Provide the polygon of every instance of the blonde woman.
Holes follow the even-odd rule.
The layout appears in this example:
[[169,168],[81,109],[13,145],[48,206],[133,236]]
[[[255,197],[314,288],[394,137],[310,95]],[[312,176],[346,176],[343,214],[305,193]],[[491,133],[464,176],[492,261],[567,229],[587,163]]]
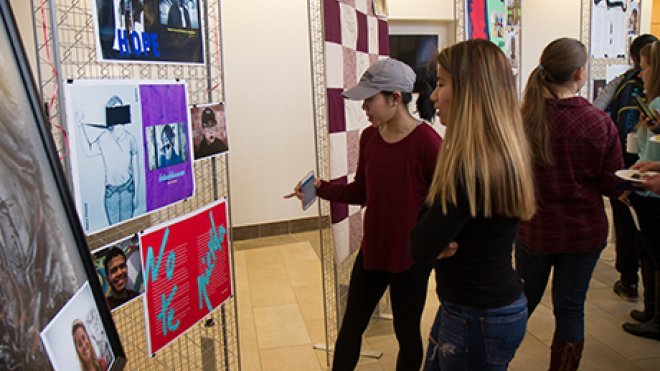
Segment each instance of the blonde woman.
[[575,370],[579,366],[584,342],[584,303],[592,274],[601,252],[607,243],[608,223],[604,209],[603,196],[618,198],[616,187],[619,181],[613,173],[624,166],[617,130],[608,114],[591,105],[587,100],[576,95],[588,79],[587,65],[588,55],[585,46],[577,40],[561,37],[547,45],[542,53],[538,67],[531,74],[525,91],[522,108],[523,118],[531,146],[536,178],[538,210],[532,221],[522,223],[516,247],[516,268],[525,282],[525,294],[529,300],[528,310],[531,315],[541,299],[552,271],[552,294],[555,329],[551,350],[550,370]]
[[94,347],[84,324],[80,319],[75,319],[72,325],[72,334],[74,343],[79,360],[81,369],[83,371],[104,371],[107,367],[103,359],[97,357]]
[[[660,239],[657,228],[660,224],[660,193],[647,190],[632,193],[629,198],[638,216],[641,232],[642,247],[640,254],[644,287],[644,302],[645,306],[643,311],[635,310],[631,311],[630,317],[640,323],[625,323],[623,327],[625,331],[638,336],[660,340]],[[638,125],[637,134],[639,142],[639,162],[631,168],[642,171],[659,170],[660,166],[652,161],[660,161],[660,145],[657,141],[657,133],[660,133],[660,71],[660,42],[656,41],[642,48],[640,62],[641,74],[650,108],[656,112],[655,125],[651,124],[647,117]],[[647,179],[644,185],[647,187],[658,180],[652,176]]]
[[[426,370],[506,370],[524,336],[527,319],[527,303],[520,278],[513,268],[511,259],[513,243],[517,235],[519,222],[531,218],[535,210],[534,186],[529,152],[516,95],[514,78],[507,58],[496,45],[484,40],[469,40],[443,50],[438,56],[438,84],[432,95],[438,115],[447,128],[428,196],[411,235],[410,254],[417,263],[435,261],[437,292],[442,305],[437,313],[426,362]],[[447,248],[453,240],[457,243],[458,249]]]

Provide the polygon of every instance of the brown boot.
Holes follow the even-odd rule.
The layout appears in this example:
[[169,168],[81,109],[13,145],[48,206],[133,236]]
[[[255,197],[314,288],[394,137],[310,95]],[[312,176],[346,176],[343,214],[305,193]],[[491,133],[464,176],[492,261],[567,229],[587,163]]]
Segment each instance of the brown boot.
[[554,337],[551,348],[551,358],[549,371],[573,371],[577,370],[581,359],[582,352],[584,345],[584,341],[578,342],[572,342]]

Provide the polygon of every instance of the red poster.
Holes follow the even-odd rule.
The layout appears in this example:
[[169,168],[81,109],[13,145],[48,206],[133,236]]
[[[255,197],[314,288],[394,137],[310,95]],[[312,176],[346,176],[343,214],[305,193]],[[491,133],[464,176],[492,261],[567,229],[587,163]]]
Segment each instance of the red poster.
[[149,348],[149,353],[153,355],[203,318],[232,295],[231,268],[229,251],[226,201],[222,200],[203,209],[148,230],[140,235],[141,255],[145,284],[145,311]]

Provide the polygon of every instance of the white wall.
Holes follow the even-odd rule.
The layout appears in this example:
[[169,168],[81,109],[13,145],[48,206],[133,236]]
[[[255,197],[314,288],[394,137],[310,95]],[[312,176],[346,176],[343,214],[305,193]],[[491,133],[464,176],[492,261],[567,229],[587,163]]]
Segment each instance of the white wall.
[[26,53],[34,75],[36,80],[37,73],[36,68],[36,52],[34,38],[34,24],[32,14],[31,5],[29,0],[10,0],[9,2],[15,17]]
[[316,215],[315,206],[303,213],[299,202],[292,200],[283,200],[282,196],[292,190],[296,182],[315,166],[314,128],[312,107],[310,55],[307,6],[307,0],[274,1],[270,0],[222,0],[222,22],[224,70],[228,121],[231,136],[230,175],[232,217],[234,226],[240,226],[292,219]]
[[388,0],[389,18],[399,20],[448,20],[450,21],[454,19],[454,0]]

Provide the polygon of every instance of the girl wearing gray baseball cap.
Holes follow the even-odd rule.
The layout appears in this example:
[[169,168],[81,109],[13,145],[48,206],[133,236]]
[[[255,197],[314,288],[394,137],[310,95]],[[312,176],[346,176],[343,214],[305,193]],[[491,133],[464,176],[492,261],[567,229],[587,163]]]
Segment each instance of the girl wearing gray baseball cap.
[[[527,305],[522,282],[512,265],[512,249],[521,220],[529,220],[535,212],[535,199],[531,155],[523,126],[511,66],[503,52],[494,44],[485,40],[469,40],[444,49],[438,56],[438,83],[431,97],[446,128],[445,140],[439,156],[429,193],[410,238],[410,254],[417,263],[435,262],[436,288],[441,305],[432,328],[425,370],[506,370],[526,332]],[[458,247],[448,253],[447,248],[454,241]]]
[[[361,134],[358,165],[354,180],[348,183],[335,180],[331,182],[314,179],[318,196],[334,202],[366,206],[362,244],[352,270],[346,309],[335,347],[333,370],[353,370],[358,362],[363,334],[380,299],[389,285],[396,335],[399,345],[396,370],[419,370],[423,357],[423,346],[420,334],[420,320],[426,298],[428,279],[431,268],[431,262],[414,263],[408,254],[408,237],[428,191],[441,140],[438,134],[429,125],[414,118],[406,106],[411,101],[416,75],[410,67],[396,59],[385,59],[374,64],[364,73],[358,84],[342,93],[347,100],[363,100],[362,107],[371,123]],[[299,183],[288,197],[303,199]],[[428,94],[419,93],[418,108],[428,99]]]

